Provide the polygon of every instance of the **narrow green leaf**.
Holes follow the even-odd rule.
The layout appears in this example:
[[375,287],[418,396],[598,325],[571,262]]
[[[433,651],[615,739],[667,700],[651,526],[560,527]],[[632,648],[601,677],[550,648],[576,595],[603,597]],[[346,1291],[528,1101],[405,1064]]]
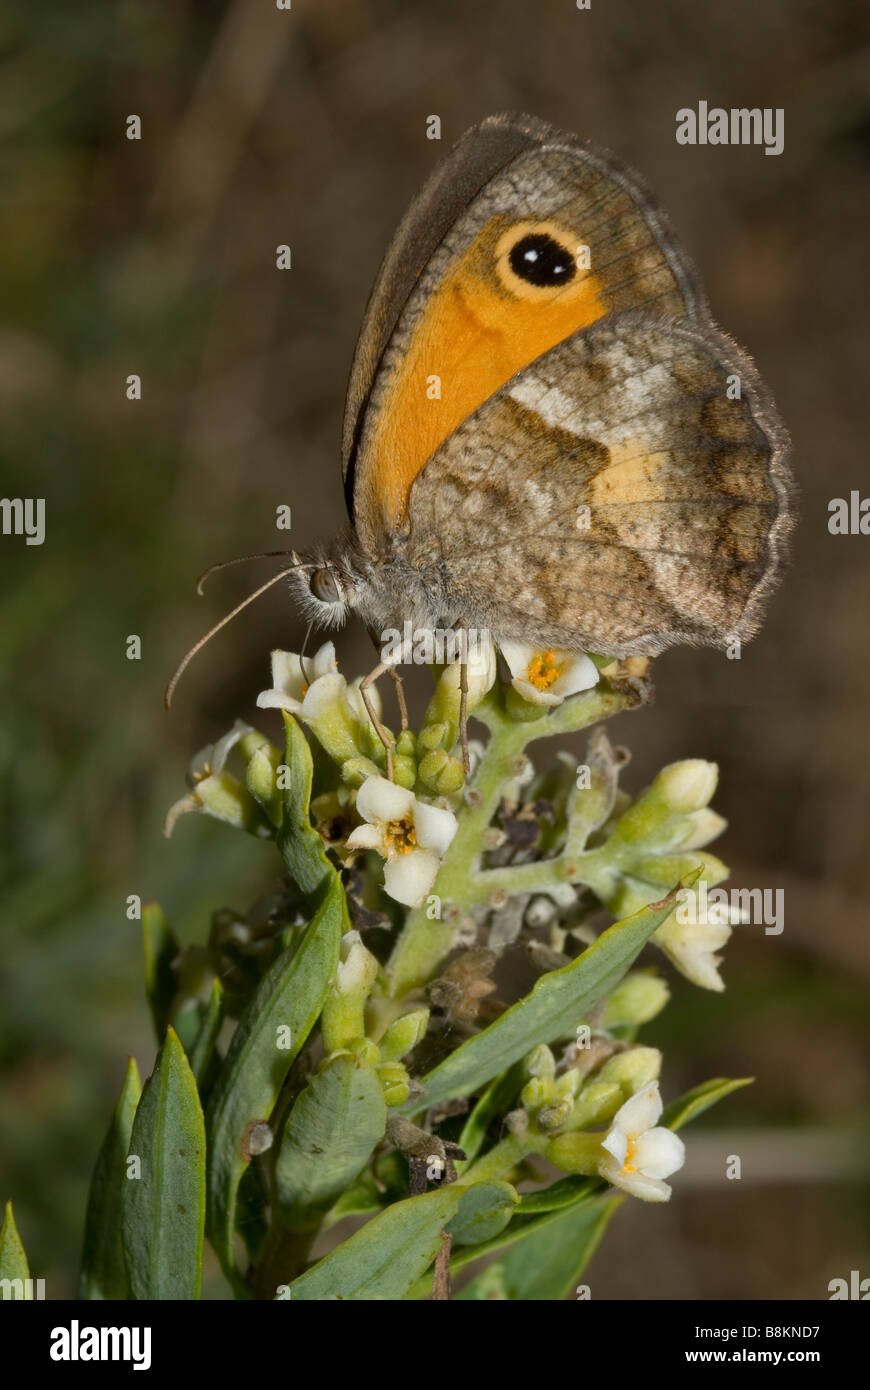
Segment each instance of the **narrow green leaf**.
[[215,1047],[223,1019],[223,989],[220,981],[216,976],[213,981],[208,1002],[202,1015],[200,1027],[195,1040],[189,1051],[189,1061],[202,1097],[206,1088],[206,1079],[214,1069],[212,1065],[216,1060]]
[[142,916],[145,988],[158,1045],[162,1043],[169,1019],[171,1006],[177,991],[177,983],[172,963],[181,948],[159,905],[155,902],[144,905]]
[[457,1246],[475,1246],[491,1239],[501,1233],[509,1223],[520,1200],[515,1188],[509,1182],[493,1181],[476,1184],[467,1189],[460,1200],[458,1211],[447,1227]]
[[603,1180],[596,1178],[568,1176],[555,1182],[545,1189],[523,1195],[517,1215],[525,1216],[554,1211],[560,1211],[599,1195],[605,1190],[606,1186]]
[[268,1120],[289,1070],[320,1014],[329,981],[337,968],[340,938],[348,926],[346,904],[340,880],[334,875],[326,896],[298,946],[283,953],[261,981],[236,1030],[210,1099],[207,1117],[209,1141],[208,1198],[208,1232],[228,1279],[239,1289],[234,1253],[234,1218],[238,1185],[249,1158],[243,1150],[246,1133],[252,1124]]
[[297,1098],[286,1123],[275,1171],[277,1196],[284,1224],[296,1231],[318,1223],[323,1210],[334,1202],[356,1179],[385,1133],[386,1111],[383,1090],[373,1066],[350,1054],[341,1054],[330,1059]]
[[117,1105],[95,1165],[89,1193],[78,1298],[89,1300],[122,1300],[127,1298],[128,1289],[121,1237],[122,1204],[126,1183],[126,1163],[134,1117],[141,1093],[141,1083],[136,1061],[130,1057]]
[[660,1124],[676,1131],[726,1096],[752,1083],[755,1079],[750,1077],[737,1079],[716,1078],[693,1088],[664,1108]]
[[560,1301],[575,1289],[609,1221],[624,1198],[617,1197],[577,1205],[562,1212],[557,1220],[516,1242],[505,1255],[485,1268],[455,1297],[460,1300]]
[[193,1073],[177,1035],[170,1026],[151,1077],[146,1081],[133,1123],[128,1157],[140,1159],[141,1175],[137,1177],[128,1169],[122,1204],[122,1240],[130,1296],[137,1300],[198,1300],[201,1284],[205,1202],[205,1175],[206,1165],[204,1120]]
[[316,896],[335,877],[336,871],[326,855],[323,840],[311,824],[309,809],[313,772],[312,754],[301,727],[291,714],[285,712],[286,747],[285,760],[289,770],[288,785],[283,792],[283,821],[277,833],[277,842],[288,872],[305,895]]
[[0,1281],[11,1281],[11,1284],[3,1283],[0,1298],[9,1298],[18,1301],[27,1301],[27,1287],[25,1283],[30,1277],[30,1269],[25,1251],[15,1223],[12,1202],[7,1200],[3,1221],[0,1225]]
[[461,1173],[467,1165],[476,1157],[484,1143],[489,1126],[496,1117],[508,1110],[522,1086],[524,1080],[521,1065],[515,1065],[503,1074],[493,1079],[479,1099],[467,1119],[457,1142],[466,1155],[466,1159],[457,1163],[457,1172]]
[[440,1248],[442,1230],[456,1212],[463,1189],[453,1186],[400,1201],[374,1218],[290,1285],[291,1300],[401,1300],[434,1260]]
[[487,1028],[466,1040],[424,1078],[425,1096],[407,1103],[403,1110],[413,1113],[466,1095],[519,1060],[537,1043],[548,1043],[573,1032],[588,1011],[616,985],[630,967],[653,932],[672,911],[678,890],[690,881],[685,879],[662,901],[644,907],[631,916],[611,926],[571,964],[543,975],[528,996],[516,1003]]

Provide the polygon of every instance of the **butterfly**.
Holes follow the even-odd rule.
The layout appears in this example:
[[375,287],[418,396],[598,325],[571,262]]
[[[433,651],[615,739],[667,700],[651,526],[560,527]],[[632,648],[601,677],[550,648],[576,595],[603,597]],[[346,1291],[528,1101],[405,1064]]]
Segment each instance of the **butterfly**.
[[[293,555],[292,576],[301,606],[314,621],[333,627],[354,611],[376,639],[387,629],[478,629],[499,640],[619,657],[656,655],[673,644],[725,645],[752,636],[782,568],[793,512],[787,433],[749,357],[714,324],[700,280],[655,200],[637,175],[596,147],[528,115],[492,115],[466,132],[412,202],[384,259],[369,301],[351,369],[343,429],[342,466],[349,521],[332,545],[312,556]],[[365,692],[392,665],[383,660],[363,682],[363,696],[389,755],[389,743]]]

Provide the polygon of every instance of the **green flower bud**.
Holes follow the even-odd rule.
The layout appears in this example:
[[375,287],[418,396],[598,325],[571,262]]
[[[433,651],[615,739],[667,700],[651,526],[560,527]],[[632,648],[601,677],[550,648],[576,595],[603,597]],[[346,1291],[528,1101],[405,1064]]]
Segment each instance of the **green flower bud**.
[[528,1077],[553,1078],[555,1074],[556,1065],[553,1051],[545,1044],[539,1044],[528,1054],[523,1063],[523,1069]]
[[449,754],[442,748],[436,748],[426,753],[421,759],[418,768],[418,775],[421,782],[433,790],[437,779],[441,773],[447,766],[449,762]]
[[439,795],[448,796],[458,791],[463,785],[465,778],[464,768],[461,760],[454,757],[449,757],[446,764],[439,773],[434,782],[434,789]]
[[418,735],[417,744],[420,753],[440,749],[447,750],[452,744],[450,725],[446,722],[436,722],[425,724]]
[[566,1098],[559,1101],[544,1105],[537,1111],[535,1122],[539,1129],[545,1132],[552,1132],[562,1127],[572,1112],[573,1104],[573,1099]]
[[544,1157],[557,1168],[568,1174],[593,1176],[597,1175],[599,1162],[603,1156],[600,1138],[594,1135],[572,1132],[557,1136],[549,1142],[544,1150]]
[[403,1104],[408,1098],[410,1094],[410,1079],[406,1068],[399,1062],[388,1062],[377,1067],[377,1074],[382,1085],[385,1101],[388,1107],[395,1107]]
[[554,1089],[552,1078],[546,1077],[533,1077],[523,1088],[520,1094],[520,1102],[526,1110],[533,1113],[540,1107],[550,1101],[553,1095]]
[[595,1080],[583,1087],[563,1128],[569,1131],[579,1130],[608,1121],[621,1106],[625,1098],[621,1087],[614,1081],[603,1082]]
[[274,825],[280,826],[283,818],[283,795],[277,784],[277,769],[282,760],[279,750],[268,743],[253,750],[247,764],[245,782],[248,789]]
[[715,791],[718,774],[717,765],[698,759],[668,765],[660,772],[649,786],[619,819],[615,832],[618,838],[629,843],[649,842],[659,835],[668,836],[667,822],[676,816],[692,813],[706,806]]
[[379,966],[376,958],[362,943],[358,932],[352,931],[345,934],[341,943],[341,958],[323,1006],[321,1024],[324,1047],[327,1055],[347,1048],[350,1040],[365,1035],[364,1019],[365,1003],[378,975]]
[[425,1038],[430,1012],[428,1008],[421,1008],[403,1015],[388,1027],[381,1040],[380,1047],[381,1057],[384,1062],[397,1061],[414,1049]]
[[639,971],[627,975],[609,996],[606,1003],[603,1024],[605,1028],[642,1025],[655,1017],[667,1003],[670,994],[666,981],[648,972]]
[[364,1036],[360,1036],[349,1039],[344,1045],[343,1050],[357,1056],[363,1061],[373,1066],[377,1066],[382,1057],[379,1047],[370,1039]]
[[661,1075],[662,1054],[657,1048],[637,1046],[616,1054],[608,1060],[600,1070],[597,1077],[598,1082],[608,1082],[620,1085],[625,1100]]
[[393,762],[394,782],[408,790],[413,790],[416,783],[418,772],[417,766],[414,758],[410,756],[393,756]]
[[505,708],[510,718],[516,722],[532,722],[545,716],[549,711],[549,707],[524,700],[514,687],[510,685],[505,692]]
[[414,733],[409,729],[405,729],[400,732],[397,738],[395,746],[395,754],[414,759],[416,755],[417,740]]
[[380,770],[373,761],[366,757],[359,756],[349,758],[341,764],[341,779],[346,786],[357,788],[370,776],[380,776]]
[[225,771],[219,774],[206,777],[197,783],[193,795],[194,799],[200,803],[203,812],[219,820],[263,838],[271,837],[273,831],[250,792],[231,774]]

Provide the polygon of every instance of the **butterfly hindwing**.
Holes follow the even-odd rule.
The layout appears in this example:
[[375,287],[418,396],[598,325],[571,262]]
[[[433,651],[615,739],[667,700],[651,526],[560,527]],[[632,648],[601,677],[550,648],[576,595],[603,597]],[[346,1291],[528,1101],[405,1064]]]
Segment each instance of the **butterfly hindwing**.
[[616,655],[657,652],[677,641],[721,645],[754,632],[763,596],[776,577],[790,520],[785,433],[748,358],[719,332],[636,312],[610,317],[562,342],[517,374],[452,433],[417,476],[410,494],[405,555],[412,567],[439,567],[456,617],[500,635],[525,634],[527,639]]

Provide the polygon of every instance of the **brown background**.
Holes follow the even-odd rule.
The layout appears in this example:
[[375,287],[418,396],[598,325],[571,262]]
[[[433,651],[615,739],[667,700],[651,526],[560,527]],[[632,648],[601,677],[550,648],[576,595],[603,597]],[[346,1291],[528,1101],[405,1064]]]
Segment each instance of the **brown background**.
[[[127,893],[158,897],[186,939],[202,938],[210,908],[271,886],[269,854],[214,825],[188,820],[167,846],[158,829],[191,752],[251,710],[274,644],[297,649],[303,629],[282,592],[267,597],[195,663],[170,720],[160,708],[162,685],[183,648],[268,572],[268,564],[226,574],[198,601],[191,580],[212,560],[276,546],[275,506],[292,505],[294,544],[327,537],[343,517],[337,458],[344,383],[369,286],[401,211],[448,143],[490,111],[524,109],[612,148],[655,187],[706,281],[715,316],[754,356],[792,433],[803,506],[793,563],[761,637],[734,663],[712,652],[675,651],[657,662],[658,703],[616,725],[635,753],[626,784],[638,789],[662,763],[693,754],[717,759],[729,829],[719,846],[739,885],[785,889],[786,929],[779,938],[746,927],[728,947],[724,997],[677,985],[674,1003],[650,1033],[666,1049],[665,1095],[715,1074],[754,1074],[758,1081],[690,1133],[690,1160],[668,1208],[624,1207],[589,1272],[594,1297],[826,1297],[828,1280],[867,1263],[858,1183],[866,1122],[868,760],[865,740],[870,538],[828,535],[827,501],[868,486],[866,380],[870,18],[849,0],[825,3],[598,0],[584,13],[569,0],[441,0],[296,0],[287,14],[268,1],[12,5],[4,21],[3,158],[0,293],[7,310],[0,340],[5,494],[47,498],[48,536],[41,550],[5,537],[0,601],[7,694],[2,737],[7,833],[0,918],[1,1056],[0,1170],[32,1259],[52,1298],[72,1288],[87,1178],[129,1050],[147,1073],[154,1057],[139,980],[138,929],[123,914]],[[675,144],[675,110],[698,104],[785,108],[785,152]],[[351,629],[339,645],[345,671],[362,671],[368,645]],[[743,1180],[724,1181],[725,1154],[743,1155]],[[125,661],[125,637],[143,636],[143,661]],[[292,245],[293,271],[275,270],[275,246]],[[143,117],[142,142],[123,138],[128,113]],[[424,138],[427,114],[441,115],[442,145]],[[125,400],[128,373],[142,374],[143,401]]]

